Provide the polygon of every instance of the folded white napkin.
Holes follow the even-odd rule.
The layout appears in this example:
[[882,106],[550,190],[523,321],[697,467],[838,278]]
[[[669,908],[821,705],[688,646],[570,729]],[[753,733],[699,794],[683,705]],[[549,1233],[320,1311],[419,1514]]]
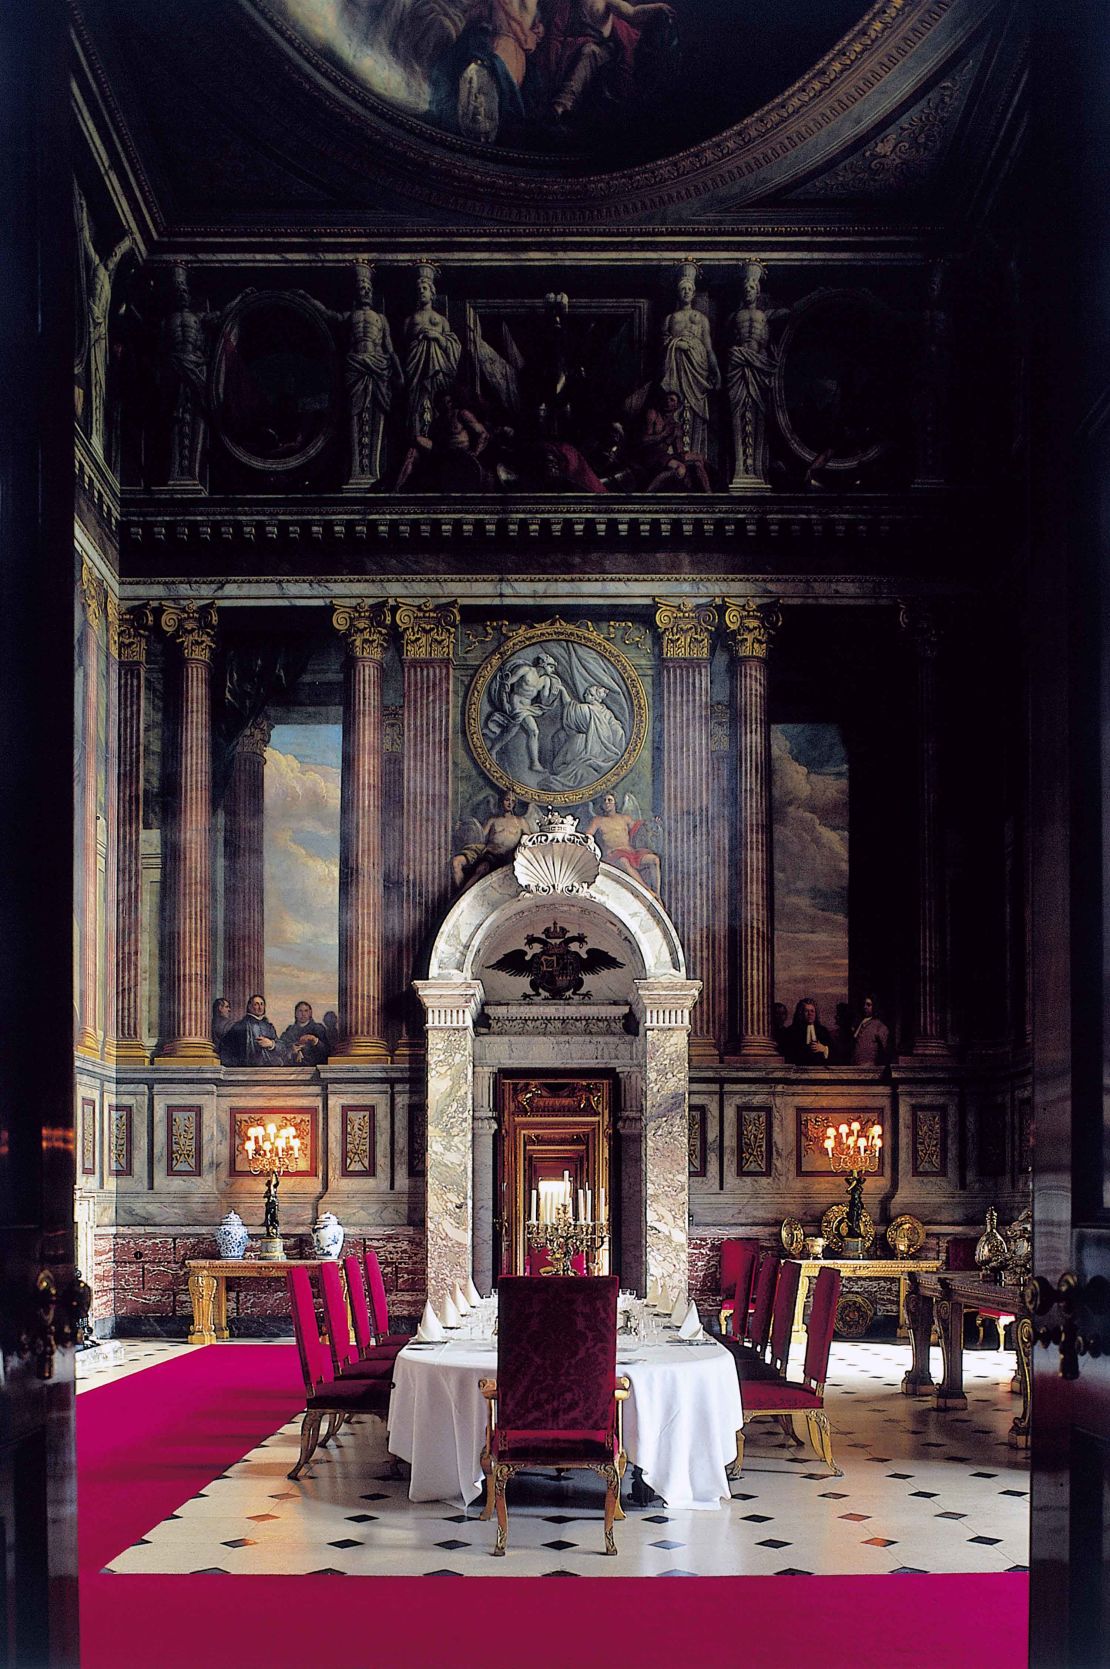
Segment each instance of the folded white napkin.
[[468,1312],[470,1305],[460,1284],[456,1282],[453,1288],[452,1297],[455,1306],[460,1318]]
[[675,1299],[670,1314],[671,1323],[677,1327],[681,1325],[687,1314],[687,1300],[685,1294],[680,1293]]
[[648,1288],[646,1298],[646,1303],[653,1308],[657,1306],[660,1294],[658,1283],[653,1276]]
[[696,1304],[691,1300],[679,1330],[679,1337],[684,1340],[689,1340],[701,1337],[703,1332]]
[[429,1299],[425,1306],[416,1335],[417,1342],[427,1343],[444,1341],[446,1337],[443,1327]]
[[452,1296],[449,1292],[444,1298],[442,1306],[442,1320],[444,1328],[457,1328],[460,1323],[460,1316]]
[[665,1285],[661,1285],[658,1292],[658,1296],[655,1305],[656,1310],[661,1313],[669,1313],[673,1305],[673,1301],[669,1292]]
[[465,1292],[465,1296],[470,1307],[477,1307],[481,1302],[481,1296],[476,1287],[472,1276],[469,1276]]

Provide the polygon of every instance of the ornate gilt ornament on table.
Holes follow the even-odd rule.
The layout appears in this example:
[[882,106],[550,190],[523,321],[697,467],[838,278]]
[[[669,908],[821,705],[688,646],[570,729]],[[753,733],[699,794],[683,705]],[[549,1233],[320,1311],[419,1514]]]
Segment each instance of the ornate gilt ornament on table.
[[910,1258],[921,1248],[925,1238],[925,1229],[920,1220],[910,1214],[903,1214],[893,1220],[886,1230],[886,1238],[891,1249],[898,1258]]
[[780,1232],[780,1241],[789,1258],[798,1258],[803,1250],[805,1238],[804,1227],[798,1219],[788,1218],[782,1221]]

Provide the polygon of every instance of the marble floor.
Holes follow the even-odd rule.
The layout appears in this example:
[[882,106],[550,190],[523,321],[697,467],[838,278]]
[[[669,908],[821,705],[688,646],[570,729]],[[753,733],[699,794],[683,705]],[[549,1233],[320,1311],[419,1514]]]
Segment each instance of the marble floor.
[[[1008,1571],[1027,1567],[1029,1530],[1028,1465],[1005,1441],[1017,1404],[1007,1391],[1015,1363],[1012,1352],[966,1351],[967,1412],[941,1415],[898,1392],[909,1354],[904,1344],[860,1342],[833,1346],[827,1400],[842,1477],[833,1479],[808,1449],[791,1449],[770,1421],[755,1422],[747,1433],[744,1473],[720,1512],[676,1512],[659,1503],[638,1509],[625,1500],[626,1521],[617,1525],[618,1559],[602,1556],[601,1483],[584,1475],[519,1477],[510,1488],[510,1553],[494,1560],[492,1525],[478,1521],[479,1504],[410,1503],[404,1481],[391,1476],[380,1421],[364,1420],[318,1457],[296,1484],[285,1477],[296,1458],[299,1420],[286,1424],[111,1561],[109,1572],[266,1574],[663,1576]],[[124,1346],[124,1372],[138,1371],[189,1347],[146,1341]],[[83,1384],[106,1382],[90,1373]]]

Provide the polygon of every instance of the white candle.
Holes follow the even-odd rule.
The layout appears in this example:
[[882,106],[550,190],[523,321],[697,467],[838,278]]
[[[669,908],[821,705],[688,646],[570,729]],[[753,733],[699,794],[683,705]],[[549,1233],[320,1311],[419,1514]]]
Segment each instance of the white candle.
[[577,1195],[577,1205],[578,1217],[580,1221],[585,1220],[585,1196],[583,1190],[579,1189]]
[[588,1187],[586,1193],[586,1213],[587,1221],[593,1221],[592,1198],[592,1192]]
[[537,1192],[534,1188],[531,1192],[531,1202],[530,1221],[534,1223],[537,1219]]

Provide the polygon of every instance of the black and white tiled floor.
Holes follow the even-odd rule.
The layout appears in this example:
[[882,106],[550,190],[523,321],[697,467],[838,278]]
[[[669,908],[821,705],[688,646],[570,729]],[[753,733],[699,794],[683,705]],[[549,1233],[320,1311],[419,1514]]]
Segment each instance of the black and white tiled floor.
[[[1018,1402],[1008,1394],[1014,1354],[971,1350],[965,1356],[966,1413],[941,1415],[899,1393],[909,1348],[895,1343],[834,1344],[827,1401],[842,1478],[831,1478],[808,1448],[790,1449],[770,1420],[748,1428],[743,1478],[733,1484],[733,1500],[718,1512],[684,1512],[624,1502],[627,1518],[617,1526],[618,1559],[602,1556],[601,1482],[585,1475],[518,1477],[510,1487],[510,1552],[506,1559],[492,1559],[493,1527],[478,1520],[479,1506],[409,1503],[406,1482],[390,1476],[381,1423],[367,1419],[323,1452],[296,1484],[285,1477],[296,1457],[299,1420],[288,1423],[111,1562],[110,1572],[259,1574],[676,1576],[799,1573],[991,1572],[1025,1568],[1028,1556],[1028,1467],[1005,1439]],[[135,1348],[162,1361],[175,1347],[145,1343]]]

